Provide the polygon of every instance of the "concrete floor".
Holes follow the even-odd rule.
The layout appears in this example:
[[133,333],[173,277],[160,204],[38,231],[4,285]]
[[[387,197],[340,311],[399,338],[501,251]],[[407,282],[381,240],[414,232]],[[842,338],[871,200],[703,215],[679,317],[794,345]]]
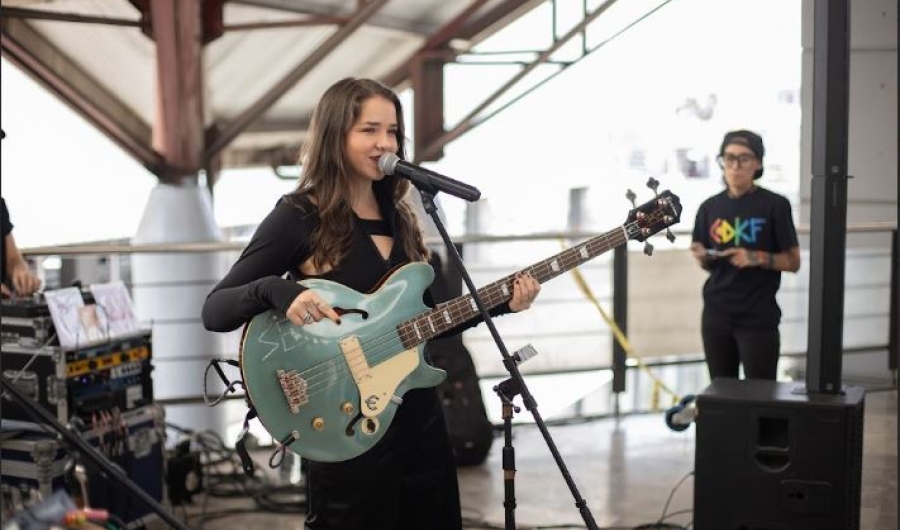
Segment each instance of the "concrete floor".
[[[630,529],[664,520],[672,526],[658,526],[654,528],[691,528],[692,514],[695,426],[676,433],[666,426],[662,414],[645,414],[550,427],[550,432],[574,481],[594,519],[601,528]],[[534,425],[515,425],[514,430],[517,473],[515,479],[517,507],[515,511],[516,527],[521,529],[538,527],[571,528],[585,527],[583,518],[539,430]],[[860,530],[893,530],[897,527],[897,390],[870,390],[866,396]],[[174,507],[173,512],[180,518],[187,516],[188,526],[210,530],[230,530],[236,528],[279,530],[302,530],[303,513],[275,513],[263,511],[238,488],[230,491],[226,488],[216,496],[196,495],[191,505]],[[504,488],[501,461],[502,438],[497,438],[484,465],[459,469],[463,512],[467,529],[504,528]],[[272,498],[283,502],[279,506],[297,509],[302,499],[300,487],[296,486]],[[166,527],[160,521],[150,523],[152,529]],[[203,510],[212,517],[201,518]]]

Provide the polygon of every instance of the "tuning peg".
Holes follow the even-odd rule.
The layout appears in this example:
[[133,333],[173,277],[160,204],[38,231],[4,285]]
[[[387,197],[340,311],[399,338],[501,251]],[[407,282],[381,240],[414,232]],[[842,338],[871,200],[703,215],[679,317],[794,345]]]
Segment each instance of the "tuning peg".
[[626,198],[631,202],[632,206],[636,208],[636,203],[635,201],[637,196],[636,195],[631,189],[628,189],[626,194]]
[[646,241],[644,247],[643,252],[648,256],[652,256],[653,251],[654,249],[653,245]]
[[669,241],[671,243],[675,241],[676,237],[671,231],[671,230],[667,228],[666,231],[666,236],[665,236]]
[[655,179],[655,178],[651,176],[648,180],[646,185],[649,188],[653,191],[655,195],[658,195],[658,191],[659,181]]

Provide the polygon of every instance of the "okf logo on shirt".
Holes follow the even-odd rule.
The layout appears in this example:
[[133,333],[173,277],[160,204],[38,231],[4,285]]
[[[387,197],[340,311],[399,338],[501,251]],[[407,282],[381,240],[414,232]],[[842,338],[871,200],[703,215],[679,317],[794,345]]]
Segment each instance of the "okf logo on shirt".
[[745,219],[736,216],[733,224],[725,219],[719,218],[714,221],[711,226],[709,232],[711,239],[717,244],[722,245],[731,243],[735,246],[742,246],[756,243],[766,221],[766,218],[756,217]]

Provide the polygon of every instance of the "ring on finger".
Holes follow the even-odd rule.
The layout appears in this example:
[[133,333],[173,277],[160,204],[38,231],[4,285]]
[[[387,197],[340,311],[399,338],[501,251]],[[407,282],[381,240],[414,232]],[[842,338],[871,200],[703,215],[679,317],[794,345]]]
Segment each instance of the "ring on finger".
[[308,312],[303,318],[303,322],[306,324],[310,324],[314,323],[314,319],[311,313]]

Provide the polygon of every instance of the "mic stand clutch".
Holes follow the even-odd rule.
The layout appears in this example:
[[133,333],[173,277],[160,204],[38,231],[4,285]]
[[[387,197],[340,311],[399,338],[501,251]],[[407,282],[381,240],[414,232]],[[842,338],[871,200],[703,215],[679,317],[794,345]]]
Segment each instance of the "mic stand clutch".
[[[599,530],[587,505],[577,488],[537,408],[537,404],[527,387],[517,366],[515,359],[511,356],[498,332],[490,314],[480,297],[456,247],[453,243],[437,212],[434,196],[436,192],[434,188],[423,189],[413,180],[420,192],[425,211],[429,214],[440,234],[454,265],[463,279],[471,296],[484,320],[503,358],[503,363],[515,384],[515,390],[521,394],[526,409],[530,411],[573,497],[587,528],[591,530]],[[514,498],[507,502],[506,530],[515,530],[513,510],[515,503]],[[509,442],[511,447],[511,425]],[[508,487],[513,487],[508,481]]]

